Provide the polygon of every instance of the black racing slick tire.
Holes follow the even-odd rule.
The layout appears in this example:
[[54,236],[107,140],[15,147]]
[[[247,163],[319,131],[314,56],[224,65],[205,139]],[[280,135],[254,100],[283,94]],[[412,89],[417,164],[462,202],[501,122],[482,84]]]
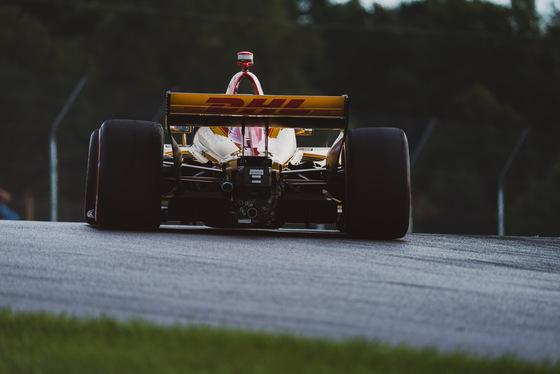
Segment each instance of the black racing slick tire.
[[401,129],[393,128],[360,128],[349,130],[343,149],[345,168],[346,193],[343,203],[343,215],[341,229],[352,236],[383,240],[401,238],[407,234],[409,222],[411,191],[409,151],[407,137]]
[[95,219],[100,228],[117,229],[151,230],[159,227],[161,219],[161,184],[163,161],[163,130],[161,124],[152,122],[129,120],[111,120],[106,122],[100,127],[99,144],[99,162],[97,195],[95,213]]
[[96,224],[94,216],[97,188],[98,157],[99,153],[99,128],[92,132],[90,139],[88,155],[86,178],[85,194],[84,211],[84,215],[86,222],[92,225]]

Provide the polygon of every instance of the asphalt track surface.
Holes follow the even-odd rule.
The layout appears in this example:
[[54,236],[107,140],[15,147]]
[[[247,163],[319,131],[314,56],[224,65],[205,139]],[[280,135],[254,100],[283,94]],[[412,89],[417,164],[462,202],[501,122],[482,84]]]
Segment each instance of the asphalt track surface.
[[271,331],[341,339],[358,337],[395,344],[404,343],[416,347],[434,347],[442,351],[460,351],[482,356],[497,356],[509,353],[528,359],[560,360],[560,238],[471,237],[448,235],[410,234],[402,240],[380,242],[350,239],[336,232],[297,231],[221,230],[199,227],[164,226],[157,232],[103,231],[81,223],[65,223],[0,221],[0,307],[10,307],[15,310],[45,310],[82,316],[108,315],[120,319],[137,317],[160,324],[200,324]]

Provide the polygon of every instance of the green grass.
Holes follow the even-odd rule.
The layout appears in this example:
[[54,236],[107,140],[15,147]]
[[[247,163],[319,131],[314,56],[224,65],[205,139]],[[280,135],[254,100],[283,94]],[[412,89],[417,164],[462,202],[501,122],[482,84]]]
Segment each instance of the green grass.
[[49,313],[14,312],[8,309],[0,309],[0,373],[166,373],[365,373],[560,373],[560,363],[536,362],[525,361],[509,356],[497,358],[479,358],[457,353],[443,354],[431,349],[418,350],[403,346],[394,347],[362,340],[337,341],[202,327],[183,327],[179,326],[163,327],[137,320],[121,322],[108,318],[79,318]]

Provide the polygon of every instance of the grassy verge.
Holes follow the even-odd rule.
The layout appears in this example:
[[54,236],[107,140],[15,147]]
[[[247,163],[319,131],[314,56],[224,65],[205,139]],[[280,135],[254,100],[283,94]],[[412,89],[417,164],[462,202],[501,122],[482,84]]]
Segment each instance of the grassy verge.
[[470,357],[462,354],[442,354],[430,349],[418,350],[402,346],[395,347],[358,340],[339,342],[290,336],[199,327],[189,328],[176,326],[163,327],[140,321],[119,322],[108,318],[85,319],[47,313],[25,313],[2,309],[0,313],[0,373],[244,373],[480,373],[560,373],[560,363],[528,362],[508,356],[492,359]]

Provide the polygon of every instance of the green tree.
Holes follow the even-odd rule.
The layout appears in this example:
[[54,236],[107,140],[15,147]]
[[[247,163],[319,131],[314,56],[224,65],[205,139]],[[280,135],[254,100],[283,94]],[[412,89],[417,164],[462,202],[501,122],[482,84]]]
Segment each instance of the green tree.
[[20,6],[5,4],[0,6],[0,48],[3,52],[0,56],[0,66],[24,66],[31,69],[42,71],[52,69],[53,42],[47,29],[43,23],[33,15],[25,12]]
[[539,28],[540,18],[536,10],[535,0],[511,0],[512,18],[513,26],[519,34],[533,35],[539,33]]
[[559,157],[547,174],[542,178],[532,178],[528,186],[527,190],[516,199],[507,213],[507,226],[509,234],[522,235],[560,236],[560,219],[558,215],[560,208],[560,159]]

